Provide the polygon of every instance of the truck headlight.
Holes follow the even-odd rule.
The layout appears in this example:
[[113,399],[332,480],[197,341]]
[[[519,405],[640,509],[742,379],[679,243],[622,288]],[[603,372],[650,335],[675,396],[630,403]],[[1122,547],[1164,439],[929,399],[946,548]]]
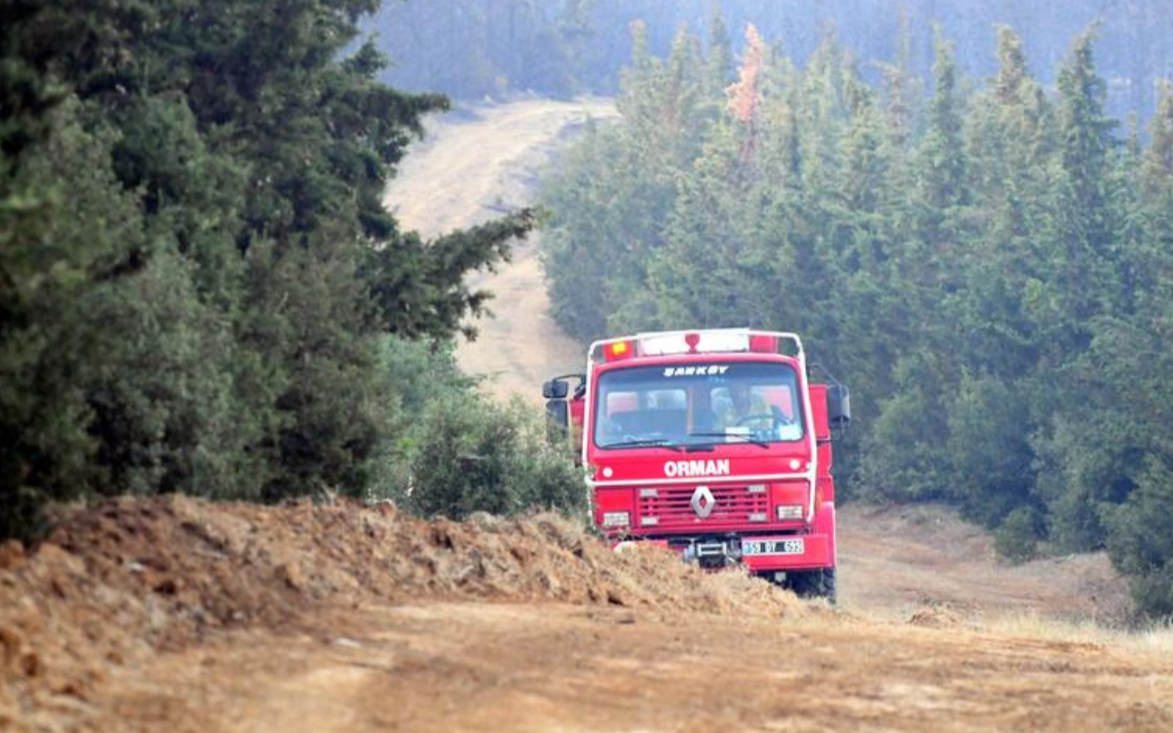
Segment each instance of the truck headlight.
[[630,512],[604,512],[602,526],[605,527],[625,527],[630,526]]
[[778,520],[797,520],[803,518],[803,505],[779,505],[776,510]]

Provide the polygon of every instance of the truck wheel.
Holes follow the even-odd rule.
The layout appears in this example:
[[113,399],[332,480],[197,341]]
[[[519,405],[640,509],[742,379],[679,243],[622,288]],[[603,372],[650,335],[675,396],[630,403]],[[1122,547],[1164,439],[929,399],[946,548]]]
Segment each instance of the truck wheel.
[[826,599],[831,605],[837,604],[837,592],[836,567],[822,569],[822,597]]
[[790,589],[802,598],[823,598],[833,605],[837,602],[836,568],[832,567],[793,574],[787,581]]

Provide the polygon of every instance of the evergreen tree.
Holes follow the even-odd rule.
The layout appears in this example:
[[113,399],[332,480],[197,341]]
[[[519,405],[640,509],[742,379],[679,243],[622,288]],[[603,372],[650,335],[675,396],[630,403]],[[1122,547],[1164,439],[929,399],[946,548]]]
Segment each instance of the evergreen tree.
[[1060,104],[1058,109],[1061,165],[1060,194],[1063,198],[1057,229],[1059,248],[1047,264],[1053,267],[1053,282],[1058,291],[1062,318],[1072,347],[1087,345],[1088,332],[1076,324],[1087,325],[1096,314],[1108,311],[1121,299],[1120,283],[1114,270],[1113,244],[1118,234],[1119,219],[1112,182],[1113,150],[1115,146],[1111,133],[1115,125],[1103,112],[1105,83],[1095,72],[1093,53],[1094,31],[1089,30],[1074,42],[1069,60],[1059,73]]
[[1053,537],[1065,547],[1081,549],[1102,547],[1106,532],[1099,518],[1099,505],[1123,501],[1132,486],[1129,467],[1140,456],[1131,422],[1114,411],[1112,395],[1116,388],[1102,377],[1102,370],[1090,353],[1098,329],[1124,313],[1126,307],[1119,250],[1122,235],[1120,201],[1114,182],[1115,154],[1111,123],[1103,113],[1104,82],[1095,73],[1092,51],[1093,31],[1089,31],[1075,41],[1068,62],[1060,72],[1058,167],[1054,177],[1057,203],[1042,259],[1049,276],[1041,280],[1028,310],[1043,340],[1042,361],[1053,368],[1046,385],[1040,370],[1038,394],[1047,398],[1052,418],[1035,439],[1045,462],[1037,490],[1051,505]]
[[[962,108],[958,95],[957,73],[952,44],[945,41],[938,35],[936,42],[936,58],[934,66],[934,92],[929,104],[928,128],[921,146],[921,168],[925,173],[920,194],[927,211],[939,217],[948,216],[951,208],[965,204],[968,200],[967,181],[967,165],[961,133]],[[932,229],[926,233],[930,236],[944,236],[939,229],[943,222],[931,217],[925,224]]]
[[456,334],[465,315],[482,313],[489,294],[467,288],[463,275],[505,259],[509,243],[533,226],[528,211],[429,243],[401,230],[382,206],[383,190],[425,113],[447,106],[440,96],[402,94],[375,81],[386,61],[370,44],[353,46],[359,17],[376,9],[376,0],[300,0],[296,3],[172,0],[158,2],[6,3],[0,74],[0,351],[0,501],[5,505],[0,534],[33,535],[43,501],[99,493],[180,491],[202,495],[275,498],[326,491],[362,495],[370,485],[373,463],[397,437],[384,405],[393,401],[381,354],[386,333],[443,340]]
[[19,154],[5,158],[0,170],[0,506],[0,536],[28,536],[42,529],[41,506],[48,500],[69,500],[105,478],[93,462],[98,445],[87,429],[93,415],[83,384],[106,371],[119,352],[119,334],[95,314],[96,307],[132,266],[125,255],[143,245],[142,223],[132,198],[120,189],[110,170],[111,133],[90,133],[80,126],[78,104],[71,102],[42,110],[44,116],[25,126]]
[[731,40],[727,24],[721,13],[720,4],[715,0],[711,0],[709,7],[709,29],[705,75],[705,85],[704,94],[707,99],[719,99],[726,87],[731,83],[734,59]]

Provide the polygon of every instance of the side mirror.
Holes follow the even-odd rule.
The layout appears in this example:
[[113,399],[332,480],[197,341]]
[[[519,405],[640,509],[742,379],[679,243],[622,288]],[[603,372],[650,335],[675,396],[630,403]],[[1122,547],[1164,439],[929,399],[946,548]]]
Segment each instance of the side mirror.
[[833,430],[845,430],[851,421],[850,392],[845,385],[836,383],[827,386],[827,399],[828,419],[830,426]]
[[[569,428],[569,403],[564,399],[549,399],[546,403],[546,433],[548,442],[554,446],[567,440]],[[565,383],[561,383],[565,389]]]
[[542,393],[543,397],[548,400],[563,400],[567,397],[568,391],[568,385],[566,381],[559,379],[548,381],[543,384]]

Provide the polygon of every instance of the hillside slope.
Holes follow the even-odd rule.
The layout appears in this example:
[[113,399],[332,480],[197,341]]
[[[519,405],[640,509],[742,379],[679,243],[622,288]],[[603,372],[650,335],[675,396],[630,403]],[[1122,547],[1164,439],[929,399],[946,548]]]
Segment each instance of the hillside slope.
[[[558,147],[590,120],[605,120],[617,114],[609,100],[586,100],[571,102],[532,99],[506,104],[485,106],[430,120],[427,138],[412,150],[384,200],[406,228],[418,230],[427,237],[478,224],[505,211],[521,208],[532,203],[537,176],[551,163]],[[494,315],[475,324],[481,333],[475,342],[461,341],[456,355],[464,371],[485,377],[487,391],[504,400],[517,395],[537,406],[541,400],[541,382],[556,374],[581,371],[585,360],[585,348],[566,337],[548,316],[548,299],[537,253],[541,235],[535,235],[514,249],[513,261],[495,273],[479,273],[469,281],[496,294],[489,306]]]

